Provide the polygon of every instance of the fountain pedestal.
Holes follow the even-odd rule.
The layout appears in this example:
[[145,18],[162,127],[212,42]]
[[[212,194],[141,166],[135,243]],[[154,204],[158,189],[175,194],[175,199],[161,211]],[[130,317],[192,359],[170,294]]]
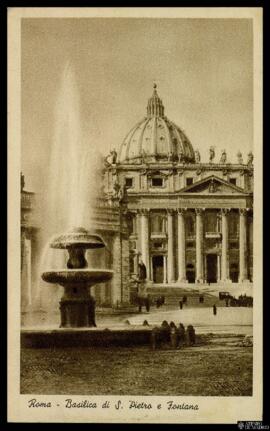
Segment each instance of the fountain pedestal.
[[77,327],[96,327],[95,318],[95,300],[90,294],[88,286],[82,287],[84,286],[77,287],[79,286],[73,284],[64,287],[64,294],[61,299],[60,303],[60,307],[61,321],[60,327],[68,328]]
[[67,269],[53,270],[42,273],[42,279],[50,283],[58,284],[64,287],[64,293],[60,302],[61,328],[96,327],[95,318],[95,300],[90,293],[91,286],[110,280],[113,274],[112,270],[102,269],[89,269],[85,255],[86,249],[94,249],[104,247],[104,243],[98,235],[92,234],[82,228],[77,228],[66,234],[61,235],[54,239],[50,246],[53,248],[64,248],[68,250],[69,256],[67,264]]

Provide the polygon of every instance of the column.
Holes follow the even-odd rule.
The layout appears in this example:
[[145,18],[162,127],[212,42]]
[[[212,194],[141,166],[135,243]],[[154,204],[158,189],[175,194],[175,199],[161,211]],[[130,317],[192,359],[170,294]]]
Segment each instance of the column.
[[247,281],[247,227],[247,210],[245,209],[240,209],[239,231],[239,282],[242,282]]
[[135,250],[133,258],[134,266],[134,272],[135,276],[138,276],[138,270],[139,258],[139,254],[137,250]]
[[168,283],[172,283],[175,282],[175,264],[174,243],[174,237],[173,226],[174,210],[169,209],[167,210],[168,216]]
[[220,256],[218,253],[217,258],[217,282],[220,282]]
[[147,278],[149,281],[150,277],[150,271],[149,250],[149,211],[148,209],[145,209],[141,210],[141,246],[142,260],[146,267]]
[[112,263],[113,267],[112,268],[114,272],[114,275],[111,282],[111,297],[112,303],[115,307],[116,306],[121,303],[121,264],[122,266],[120,248],[121,248],[120,241],[120,236],[118,233],[113,237],[112,242],[112,257],[113,261]]
[[228,248],[228,217],[229,209],[225,208],[221,210],[221,219],[222,241],[221,262],[221,280],[222,282],[226,282],[230,281],[229,276],[229,269]]
[[[105,302],[106,302],[106,285],[107,284],[103,283],[99,285],[100,293],[100,300],[101,304]],[[103,249],[101,249],[101,262],[102,268],[106,268],[106,257],[105,252],[106,254],[105,248]]]
[[184,217],[185,209],[179,207],[178,212],[178,282],[186,282],[186,257],[185,252],[186,254],[185,227],[185,221]]
[[163,272],[164,276],[163,283],[166,284],[167,284],[167,256],[164,255],[163,258]]
[[23,243],[22,251],[23,253],[22,258],[22,262],[21,285],[21,306],[23,311],[29,310],[27,309],[32,303],[32,291],[31,286],[32,282],[31,277],[32,270],[31,263],[31,240],[27,238],[25,234],[23,234]]
[[203,281],[203,224],[202,215],[203,209],[199,209],[194,210],[196,211],[196,281],[200,283],[204,282]]

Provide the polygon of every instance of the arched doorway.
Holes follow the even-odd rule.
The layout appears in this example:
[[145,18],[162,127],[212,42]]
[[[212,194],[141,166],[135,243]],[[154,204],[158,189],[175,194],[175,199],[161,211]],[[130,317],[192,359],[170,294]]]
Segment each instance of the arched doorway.
[[190,263],[186,265],[186,277],[188,281],[188,283],[195,283],[195,269],[193,264]]

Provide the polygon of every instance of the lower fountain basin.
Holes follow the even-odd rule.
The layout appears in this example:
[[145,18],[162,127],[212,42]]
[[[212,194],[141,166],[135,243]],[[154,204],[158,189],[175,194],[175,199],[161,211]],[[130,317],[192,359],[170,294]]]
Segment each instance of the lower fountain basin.
[[47,282],[56,284],[65,285],[69,283],[86,283],[92,285],[100,283],[109,281],[113,275],[113,271],[108,269],[91,269],[85,268],[87,269],[69,269],[55,270],[47,271],[42,274],[42,279]]

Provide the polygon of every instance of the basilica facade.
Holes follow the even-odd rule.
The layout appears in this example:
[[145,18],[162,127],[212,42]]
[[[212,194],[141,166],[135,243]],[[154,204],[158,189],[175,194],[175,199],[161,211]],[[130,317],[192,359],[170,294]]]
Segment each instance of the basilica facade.
[[190,288],[207,284],[217,284],[223,291],[240,283],[252,285],[253,275],[253,155],[249,153],[244,160],[240,151],[236,155],[236,163],[228,162],[225,149],[218,156],[213,148],[209,148],[209,160],[202,163],[199,151],[194,151],[192,144],[181,128],[166,117],[163,104],[154,84],[153,96],[148,100],[146,115],[128,133],[117,151],[113,150],[105,160],[105,167],[103,173],[103,195],[97,208],[96,226],[109,245],[110,252],[103,263],[113,268],[115,273],[111,286],[99,293],[101,302],[106,300],[113,303],[129,303],[133,281],[138,273],[138,261],[139,255],[146,267],[148,289],[152,292],[161,287],[165,290],[180,287]]

